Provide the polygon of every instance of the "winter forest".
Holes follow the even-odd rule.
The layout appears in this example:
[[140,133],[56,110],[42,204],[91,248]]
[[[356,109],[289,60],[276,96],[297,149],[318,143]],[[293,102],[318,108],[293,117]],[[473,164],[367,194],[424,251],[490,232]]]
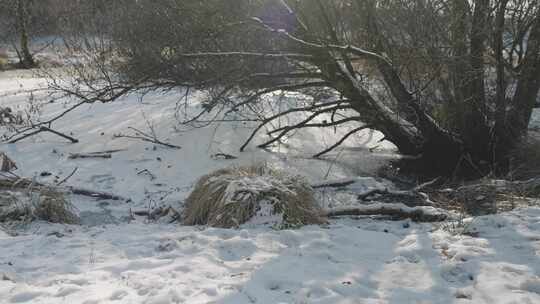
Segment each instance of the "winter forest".
[[0,304],[16,303],[281,304],[481,304],[540,303],[540,1],[531,0],[0,0]]

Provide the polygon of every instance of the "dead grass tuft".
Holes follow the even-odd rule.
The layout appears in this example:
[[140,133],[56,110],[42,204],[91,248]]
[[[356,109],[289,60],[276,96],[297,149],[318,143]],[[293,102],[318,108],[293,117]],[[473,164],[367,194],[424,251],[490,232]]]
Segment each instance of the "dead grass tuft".
[[67,199],[64,193],[56,190],[45,187],[34,187],[25,180],[17,182],[2,179],[0,182],[0,223],[28,223],[37,220],[41,220],[53,223],[72,224],[79,224],[80,220],[75,211],[74,207]]
[[0,50],[0,71],[6,70],[8,67],[8,62],[9,64],[7,53],[1,49]]
[[194,190],[187,199],[183,215],[183,223],[187,225],[206,225],[222,228],[235,228],[247,222],[252,222],[256,224],[267,224],[272,223],[275,228],[289,228],[312,224],[320,224],[325,223],[320,207],[316,203],[313,190],[307,181],[302,177],[289,175],[284,172],[272,169],[265,166],[251,166],[247,167],[237,167],[219,170],[201,178],[196,185]]

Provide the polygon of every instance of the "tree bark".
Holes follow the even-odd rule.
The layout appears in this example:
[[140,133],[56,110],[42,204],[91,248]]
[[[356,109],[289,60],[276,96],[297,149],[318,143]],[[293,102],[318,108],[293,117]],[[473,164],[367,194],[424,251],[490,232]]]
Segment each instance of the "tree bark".
[[508,121],[507,125],[510,138],[522,138],[526,133],[532,113],[540,88],[540,10],[538,10],[534,23],[531,29],[529,37],[527,41],[527,50],[524,58],[511,108],[508,114]]
[[505,16],[509,0],[500,0],[497,9],[495,20],[495,29],[493,39],[493,46],[496,64],[496,98],[495,102],[496,106],[495,113],[495,120],[494,133],[492,137],[492,151],[494,151],[494,157],[493,161],[496,163],[495,170],[497,171],[506,170],[509,164],[507,157],[509,152],[508,150],[509,144],[505,142],[509,137],[506,134],[506,116],[507,112],[506,91],[507,86],[505,76],[504,42]]
[[19,54],[20,58],[20,65],[24,68],[29,69],[35,67],[36,63],[32,54],[29,48],[29,42],[28,23],[29,19],[28,12],[28,0],[17,0],[17,25],[19,33],[20,45],[21,50]]

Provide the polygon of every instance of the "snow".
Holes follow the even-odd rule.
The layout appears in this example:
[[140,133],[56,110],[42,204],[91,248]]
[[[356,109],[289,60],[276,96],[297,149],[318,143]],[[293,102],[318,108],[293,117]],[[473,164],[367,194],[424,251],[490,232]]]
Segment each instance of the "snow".
[[[0,230],[0,303],[291,303],[540,303],[540,208],[529,207],[502,214],[479,217],[461,223],[459,229],[450,224],[418,224],[407,221],[386,221],[367,218],[331,220],[328,225],[278,231],[254,222],[235,230],[183,226],[141,217],[130,218],[130,211],[151,209],[170,205],[178,209],[199,177],[213,170],[234,165],[265,163],[306,177],[314,184],[330,180],[356,182],[351,186],[358,192],[390,188],[389,182],[368,176],[387,161],[397,157],[388,145],[369,153],[381,136],[363,132],[325,160],[313,160],[309,156],[338,140],[334,130],[307,130],[288,140],[287,144],[267,153],[251,147],[244,154],[236,151],[253,128],[242,123],[227,123],[191,130],[175,128],[173,112],[178,92],[162,95],[150,95],[142,102],[135,95],[111,104],[90,105],[70,114],[53,126],[59,131],[71,133],[81,142],[73,145],[51,134],[40,135],[15,144],[4,144],[0,148],[19,164],[17,174],[46,182],[60,180],[77,168],[76,174],[68,180],[67,185],[109,192],[126,197],[132,201],[100,201],[76,196],[70,197],[82,218],[82,226],[52,224],[37,222],[17,229],[14,236]],[[42,87],[45,81],[27,72],[12,71],[0,73],[0,104],[22,111],[27,108],[26,95],[14,92]],[[183,147],[179,150],[168,149],[139,141],[115,138],[115,134],[130,132],[128,126],[147,131],[149,123],[160,138]],[[321,189],[318,196],[323,207],[342,207],[355,204],[353,196],[327,189]],[[120,149],[109,159],[67,159],[70,153],[91,152]],[[70,100],[43,104],[41,111],[45,118],[62,111]],[[211,156],[217,152],[239,156],[237,160],[214,160]],[[42,177],[40,172],[51,172],[52,176]],[[36,100],[44,93],[35,92]],[[264,140],[262,131],[257,141]]]
[[455,235],[432,227],[404,222],[388,222],[365,219],[360,221],[346,220],[333,223],[327,227],[306,227],[302,229],[280,231],[253,228],[241,230],[203,229],[172,225],[138,223],[89,227],[69,227],[41,224],[33,226],[32,231],[16,237],[0,236],[1,270],[11,279],[0,282],[1,303],[108,303],[114,301],[121,303],[451,303],[539,303],[540,287],[538,255],[540,248],[540,209],[526,209],[504,215],[483,217],[476,220],[473,226],[480,236]]

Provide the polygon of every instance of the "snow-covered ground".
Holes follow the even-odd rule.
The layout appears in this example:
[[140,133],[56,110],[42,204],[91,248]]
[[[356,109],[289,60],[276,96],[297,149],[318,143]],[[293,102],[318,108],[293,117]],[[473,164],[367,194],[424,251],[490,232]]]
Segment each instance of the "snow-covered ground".
[[[110,192],[130,198],[129,202],[99,201],[75,196],[71,198],[83,220],[82,226],[57,225],[38,222],[18,229],[16,237],[0,231],[0,303],[332,303],[540,303],[540,208],[519,209],[509,213],[476,218],[466,225],[466,234],[448,224],[432,225],[374,220],[370,218],[333,220],[327,226],[278,231],[263,227],[226,230],[149,221],[143,217],[130,218],[130,212],[170,205],[179,209],[198,177],[216,169],[237,164],[255,164],[263,162],[307,176],[312,182],[362,176],[363,187],[379,187],[386,182],[367,177],[385,162],[397,157],[386,144],[370,153],[380,136],[368,132],[361,134],[324,160],[313,160],[309,156],[337,140],[334,130],[307,130],[271,153],[250,148],[248,152],[238,153],[238,148],[252,128],[241,123],[224,123],[194,130],[175,130],[174,109],[179,94],[151,95],[142,102],[135,96],[110,104],[91,105],[70,114],[53,127],[60,131],[70,133],[81,141],[77,144],[66,143],[60,138],[45,133],[13,145],[4,144],[0,148],[20,165],[17,174],[50,183],[65,177],[78,168],[68,185]],[[28,106],[26,93],[13,96],[13,92],[41,87],[44,81],[26,72],[0,72],[0,105],[23,111]],[[112,137],[116,134],[130,132],[128,126],[147,131],[151,124],[159,137],[181,146],[181,150],[168,149],[139,141]],[[69,153],[91,152],[121,149],[110,159],[69,160]],[[349,196],[327,192],[319,195],[323,205],[354,204]],[[46,103],[42,109],[44,118],[60,112],[67,107],[63,102]],[[211,157],[217,153],[237,154],[238,160],[216,160]],[[41,172],[50,172],[51,176],[42,177]]]

